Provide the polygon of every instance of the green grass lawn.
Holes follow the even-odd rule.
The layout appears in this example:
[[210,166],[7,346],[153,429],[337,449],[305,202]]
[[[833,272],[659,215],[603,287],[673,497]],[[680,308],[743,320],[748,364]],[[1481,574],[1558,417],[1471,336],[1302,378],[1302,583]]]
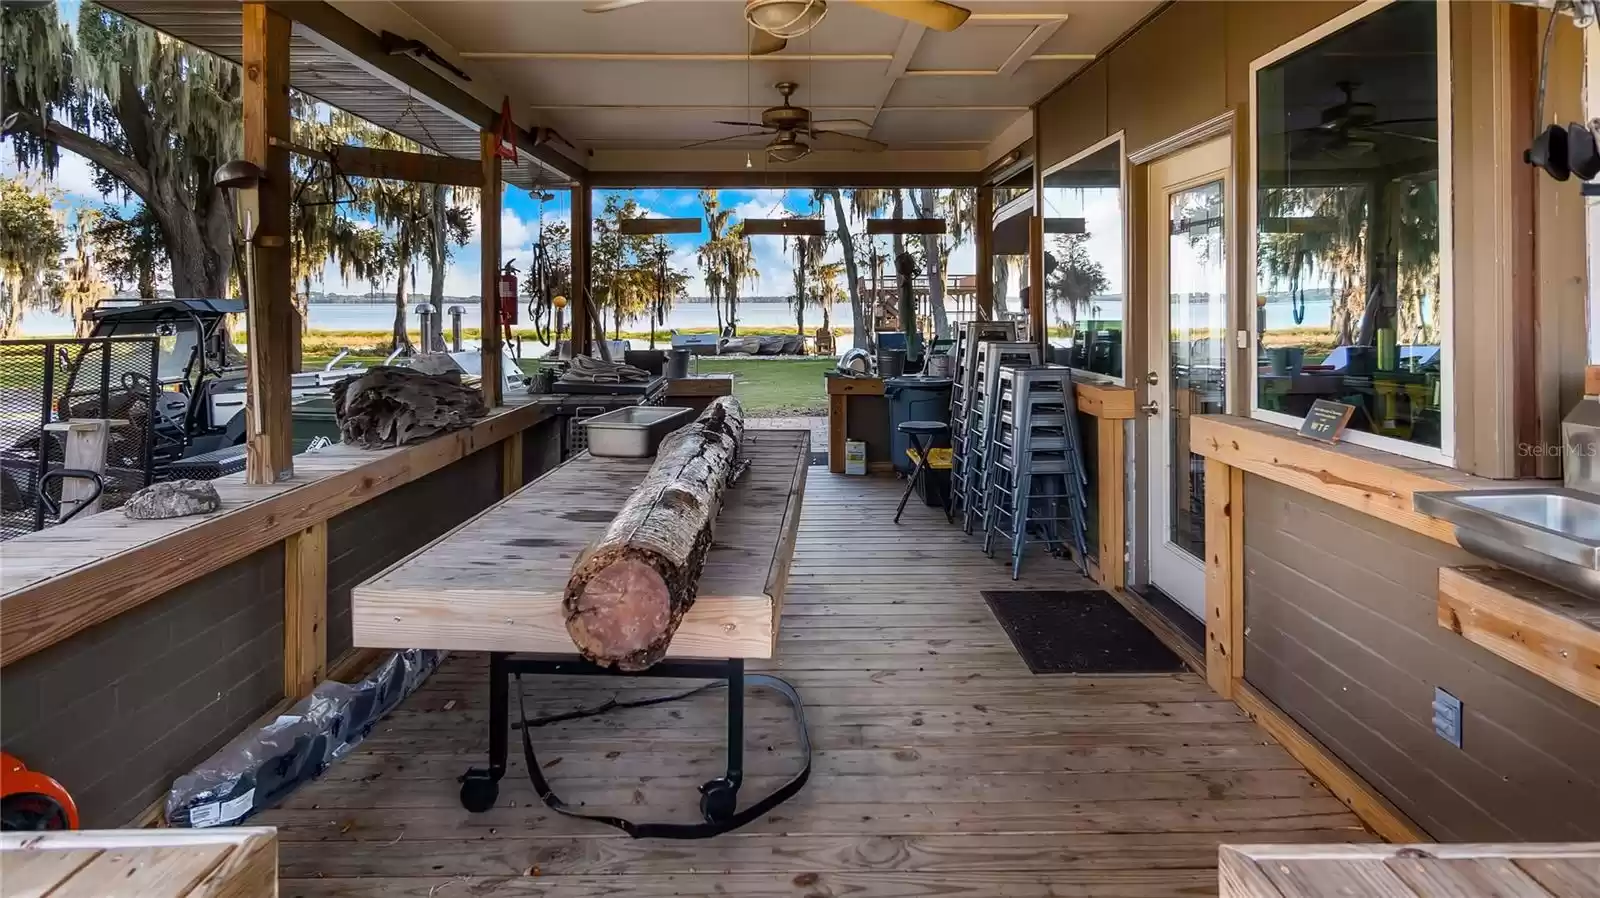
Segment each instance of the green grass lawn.
[[702,374],[734,374],[734,391],[748,415],[763,417],[826,415],[828,405],[823,374],[835,367],[836,360],[831,358],[761,359],[727,359],[702,357],[690,367]]

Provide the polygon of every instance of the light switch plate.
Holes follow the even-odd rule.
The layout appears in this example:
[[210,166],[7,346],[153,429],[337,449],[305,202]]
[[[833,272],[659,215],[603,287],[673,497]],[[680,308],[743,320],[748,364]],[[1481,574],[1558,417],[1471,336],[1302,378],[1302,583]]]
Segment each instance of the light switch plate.
[[1463,714],[1461,701],[1446,690],[1436,687],[1432,707],[1432,718],[1436,734],[1459,749],[1462,745],[1462,726]]

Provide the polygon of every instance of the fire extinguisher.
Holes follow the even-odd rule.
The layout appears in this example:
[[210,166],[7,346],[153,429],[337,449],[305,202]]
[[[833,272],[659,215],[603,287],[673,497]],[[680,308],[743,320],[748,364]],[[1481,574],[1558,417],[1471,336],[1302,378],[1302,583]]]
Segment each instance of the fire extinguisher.
[[503,331],[503,338],[505,345],[512,345],[513,341],[512,326],[518,324],[518,272],[514,265],[515,258],[506,262],[498,279],[498,307],[499,321]]

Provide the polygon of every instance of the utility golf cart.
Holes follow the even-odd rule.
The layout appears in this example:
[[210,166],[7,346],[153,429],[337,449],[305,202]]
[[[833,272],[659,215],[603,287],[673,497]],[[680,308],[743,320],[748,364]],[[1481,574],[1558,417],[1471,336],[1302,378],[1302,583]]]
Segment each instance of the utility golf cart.
[[[85,314],[95,324],[88,339],[8,341],[3,350],[11,374],[4,387],[4,424],[0,426],[0,501],[6,513],[6,530],[33,530],[58,521],[62,479],[92,480],[104,506],[117,506],[131,493],[154,481],[184,477],[212,478],[244,469],[244,361],[227,339],[223,316],[244,311],[244,303],[236,300],[184,299],[131,305],[109,302]],[[83,418],[109,422],[103,471],[65,470],[63,425]]]

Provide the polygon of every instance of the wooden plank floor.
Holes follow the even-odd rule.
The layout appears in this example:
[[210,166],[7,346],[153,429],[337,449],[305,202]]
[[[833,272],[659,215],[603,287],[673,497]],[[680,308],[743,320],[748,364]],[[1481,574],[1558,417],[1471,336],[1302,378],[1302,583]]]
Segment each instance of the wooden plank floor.
[[[482,656],[455,655],[350,757],[257,822],[279,829],[283,896],[632,896],[701,895],[888,898],[926,895],[1155,897],[1215,895],[1218,843],[1370,841],[1353,815],[1232,704],[1221,701],[1193,674],[1086,678],[1030,676],[978,593],[1013,587],[1006,570],[932,510],[913,503],[898,529],[889,523],[900,486],[895,480],[836,477],[813,468],[782,623],[780,656],[768,665],[796,684],[806,702],[816,768],[802,794],[738,833],[698,842],[633,841],[607,828],[556,816],[536,801],[513,740],[513,763],[495,810],[472,816],[458,807],[456,775],[485,760],[486,666]],[[714,690],[690,700],[540,728],[535,734],[542,767],[556,790],[571,803],[640,820],[693,820],[698,784],[722,772],[722,697]],[[796,767],[794,734],[779,700],[755,690],[748,703],[746,801],[784,780]],[[636,697],[671,693],[676,680],[534,679],[525,682],[530,715],[595,705],[619,693]],[[1023,587],[1074,588],[1085,584],[1066,564],[1035,553],[1023,567]]]

